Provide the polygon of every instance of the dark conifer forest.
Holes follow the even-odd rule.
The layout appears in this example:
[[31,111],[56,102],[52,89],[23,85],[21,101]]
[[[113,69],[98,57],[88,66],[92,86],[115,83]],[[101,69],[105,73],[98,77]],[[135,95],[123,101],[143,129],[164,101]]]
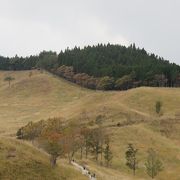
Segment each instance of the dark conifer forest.
[[87,46],[82,49],[78,47],[71,49],[67,49],[58,53],[50,51],[42,51],[39,55],[35,56],[25,57],[20,57],[16,56],[12,58],[4,57],[0,56],[0,70],[29,70],[38,68],[39,69],[44,69],[52,73],[62,77],[70,81],[91,89],[110,90],[125,90],[131,88],[142,86],[165,87],[180,87],[180,66],[170,62],[154,54],[150,54],[144,49],[137,48],[134,44],[127,47],[124,46],[107,44],[107,45],[100,44],[96,46]]

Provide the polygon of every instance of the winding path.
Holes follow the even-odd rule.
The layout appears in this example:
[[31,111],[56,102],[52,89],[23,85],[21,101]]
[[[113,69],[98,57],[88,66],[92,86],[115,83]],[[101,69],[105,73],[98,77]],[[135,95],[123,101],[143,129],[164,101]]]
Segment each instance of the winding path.
[[96,175],[92,173],[85,167],[80,165],[73,160],[72,162],[71,160],[71,163],[74,167],[80,171],[81,171],[82,174],[86,176],[91,180],[96,180],[98,179],[94,176]]

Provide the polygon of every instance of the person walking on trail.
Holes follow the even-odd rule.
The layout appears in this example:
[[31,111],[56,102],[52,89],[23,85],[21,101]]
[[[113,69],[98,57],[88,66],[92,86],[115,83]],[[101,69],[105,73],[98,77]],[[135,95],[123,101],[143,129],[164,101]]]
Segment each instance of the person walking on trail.
[[74,158],[71,162],[71,164],[81,171],[83,175],[87,176],[87,178],[88,176],[90,180],[96,180],[95,174],[91,174],[91,172],[84,166],[82,166],[75,162]]

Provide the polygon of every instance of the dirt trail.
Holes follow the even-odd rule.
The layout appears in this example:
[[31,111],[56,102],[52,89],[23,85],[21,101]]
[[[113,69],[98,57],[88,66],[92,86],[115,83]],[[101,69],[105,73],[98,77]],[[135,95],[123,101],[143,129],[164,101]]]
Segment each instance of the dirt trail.
[[89,170],[84,166],[80,165],[76,162],[75,161],[71,161],[71,163],[74,167],[80,171],[81,171],[82,174],[86,176],[91,180],[96,180],[97,179],[94,173],[90,172],[90,170]]

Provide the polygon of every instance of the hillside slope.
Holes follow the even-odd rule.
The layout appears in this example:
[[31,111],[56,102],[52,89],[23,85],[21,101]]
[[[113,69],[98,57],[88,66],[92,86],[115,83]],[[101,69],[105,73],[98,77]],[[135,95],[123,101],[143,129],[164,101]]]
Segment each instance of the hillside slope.
[[[105,108],[107,114],[111,117],[113,121],[120,120],[129,116],[145,118],[152,116],[155,116],[155,112],[154,105],[157,100],[161,100],[163,103],[164,116],[174,116],[179,111],[180,93],[179,88],[139,88],[126,91],[111,91],[107,92],[99,91],[94,91],[83,88],[52,75],[46,72],[42,73],[38,71],[33,71],[33,75],[30,79],[29,75],[29,71],[22,71],[14,72],[0,71],[0,95],[1,99],[0,106],[0,115],[1,133],[10,133],[11,131],[15,132],[18,128],[30,121],[36,121],[53,117],[61,116],[67,118],[67,119],[75,117],[87,110],[91,117],[95,116]],[[4,77],[9,75],[13,76],[16,79],[11,83],[11,87],[8,86],[8,82],[3,81]]]
[[41,151],[36,149],[32,146],[22,143],[18,141],[6,138],[1,138],[0,141],[0,179],[5,180],[51,180],[49,179],[58,180],[62,180],[66,179],[70,180],[75,179],[76,176],[79,180],[84,180],[88,179],[86,178],[78,172],[71,167],[66,165],[67,166],[62,166],[61,164],[57,167],[53,169],[50,165],[49,162],[49,158],[46,154]]
[[[97,115],[105,114],[106,118],[104,119],[103,124],[110,135],[113,154],[112,170],[98,166],[91,161],[86,162],[95,170],[99,179],[108,179],[114,177],[122,177],[122,173],[130,179],[135,179],[131,175],[125,164],[124,154],[128,143],[133,143],[139,150],[138,158],[140,159],[139,169],[137,172],[137,178],[143,178],[147,179],[149,177],[145,174],[144,163],[147,149],[151,147],[155,149],[163,160],[165,170],[157,178],[164,180],[169,179],[176,180],[180,179],[178,172],[180,171],[180,127],[178,123],[171,137],[163,136],[158,128],[161,127],[155,123],[161,120],[168,120],[169,122],[177,116],[180,112],[180,88],[149,88],[143,87],[121,92],[115,91],[110,91],[106,92],[100,91],[94,91],[82,88],[46,72],[32,71],[33,75],[29,77],[29,71],[10,72],[0,71],[0,116],[1,136],[13,136],[18,128],[26,124],[30,121],[37,121],[42,119],[46,119],[50,117],[64,117],[65,120],[69,120],[81,123],[93,124]],[[160,118],[156,115],[154,105],[159,99],[163,104],[163,114]],[[10,75],[16,79],[11,83],[11,87],[8,86],[8,83],[3,81],[4,77]],[[124,126],[117,127],[118,122]],[[89,117],[85,120],[85,115]]]
[[[42,119],[46,119],[50,117],[63,116],[62,111],[66,108],[70,107],[72,103],[75,103],[81,99],[85,96],[87,96],[89,91],[76,88],[76,86],[67,84],[65,81],[60,81],[56,78],[49,74],[45,73],[41,74],[41,73],[37,71],[33,71],[33,74],[31,78],[29,78],[29,72],[27,71],[11,72],[7,72],[3,71],[5,72],[0,72],[0,95],[1,99],[0,106],[0,115],[1,133],[10,133],[11,131],[15,132],[18,128],[30,121],[37,121]],[[8,82],[2,81],[7,75],[11,75],[16,79],[12,82],[10,87],[8,86]]]

